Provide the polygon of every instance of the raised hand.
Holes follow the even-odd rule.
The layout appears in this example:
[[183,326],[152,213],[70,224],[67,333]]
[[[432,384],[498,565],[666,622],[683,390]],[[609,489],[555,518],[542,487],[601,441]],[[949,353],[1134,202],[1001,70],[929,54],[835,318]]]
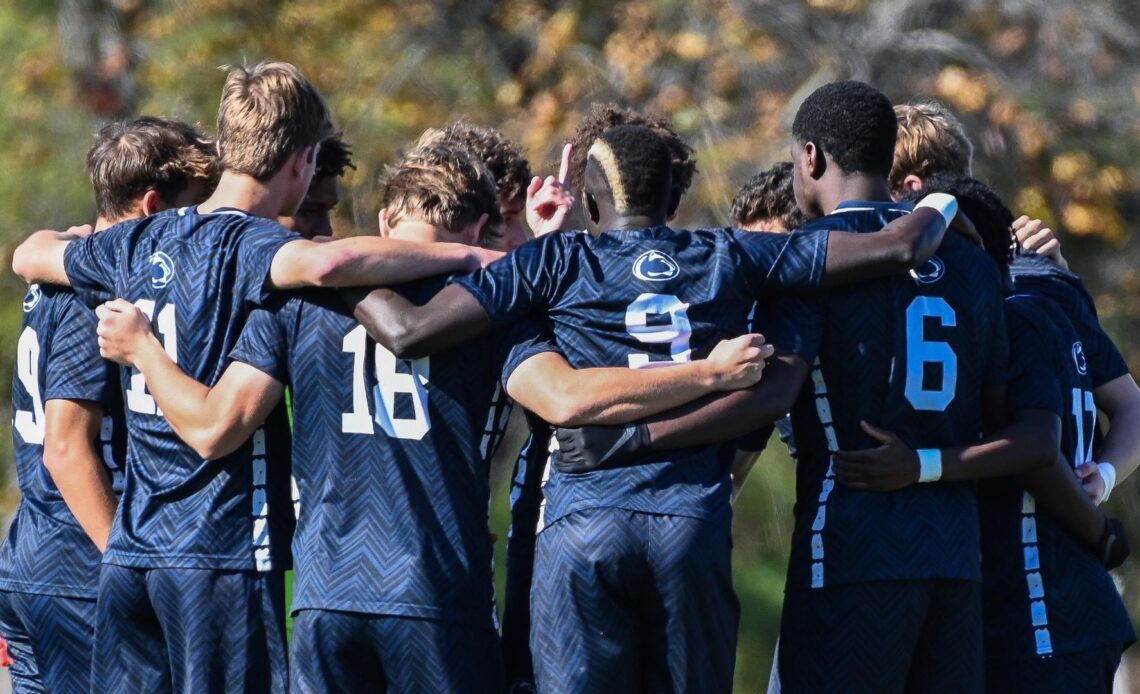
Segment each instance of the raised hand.
[[773,355],[775,347],[766,343],[763,334],[747,334],[735,338],[723,340],[716,345],[705,361],[710,370],[714,388],[718,390],[736,390],[750,387],[761,380],[763,370],[767,359]]
[[855,489],[873,491],[895,491],[917,483],[920,473],[918,454],[894,434],[861,421],[860,425],[864,432],[881,443],[879,447],[855,451],[840,451],[834,457],[834,470],[840,483]]
[[135,365],[135,356],[142,345],[148,340],[155,340],[149,319],[134,304],[122,299],[115,299],[96,308],[96,313],[99,318],[97,332],[100,351],[103,358],[128,366]]
[[570,163],[572,144],[566,144],[563,149],[558,177],[548,176],[544,179],[534,177],[527,188],[526,213],[528,223],[536,238],[554,231],[564,230],[569,221],[569,216],[573,209],[574,199],[569,187]]
[[1043,220],[1031,219],[1027,215],[1022,215],[1013,222],[1012,229],[1019,244],[1026,249],[1048,257],[1060,266],[1067,269],[1069,264],[1062,255],[1059,241],[1053,231],[1044,225]]

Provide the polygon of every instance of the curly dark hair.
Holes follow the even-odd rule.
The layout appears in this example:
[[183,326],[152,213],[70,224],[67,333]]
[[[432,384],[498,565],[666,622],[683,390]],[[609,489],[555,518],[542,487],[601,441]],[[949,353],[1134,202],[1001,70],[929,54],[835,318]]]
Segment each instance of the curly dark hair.
[[925,179],[923,190],[909,193],[905,198],[915,202],[927,194],[938,192],[953,195],[958,200],[959,209],[967,215],[981,236],[985,251],[997,264],[1004,274],[1011,262],[1016,244],[1012,229],[1014,215],[995,192],[989,186],[975,178],[944,173],[936,173]]
[[533,176],[530,165],[521,148],[495,129],[476,125],[462,118],[442,129],[430,129],[421,136],[418,145],[440,140],[463,147],[487,166],[495,180],[498,194],[501,201],[508,204],[525,202],[527,187]]
[[887,178],[891,170],[898,128],[898,124],[892,104],[885,95],[870,85],[856,81],[842,81],[828,84],[817,89],[805,99],[797,111],[792,128],[793,137],[800,143],[812,142],[832,158],[845,173],[863,173]]
[[624,125],[608,129],[591,146],[589,154],[604,174],[615,209],[619,214],[636,215],[650,215],[660,212],[671,194],[670,183],[672,160],[667,144],[651,129],[644,126]]
[[733,225],[739,227],[746,227],[763,220],[779,219],[789,231],[804,225],[805,219],[803,213],[796,203],[792,186],[793,168],[792,162],[780,162],[767,169],[756,174],[740,188],[733,201],[730,214]]
[[154,116],[144,116],[135,119],[110,123],[101,129],[86,158],[87,169],[95,192],[97,214],[109,219],[117,219],[128,213],[139,197],[149,190],[154,189],[163,201],[170,203],[194,180],[202,180],[208,194],[216,186],[221,170],[215,143],[193,126],[180,121]]
[[339,178],[343,176],[347,168],[356,169],[351,156],[351,147],[343,138],[343,133],[338,132],[322,141],[317,158],[314,179],[333,177]]
[[571,143],[573,147],[571,158],[572,181],[575,191],[581,191],[588,151],[593,142],[609,129],[621,125],[636,125],[648,127],[664,141],[670,151],[672,164],[672,183],[684,193],[690,186],[697,169],[692,147],[683,141],[666,118],[650,112],[643,113],[614,103],[595,103],[579,123]]

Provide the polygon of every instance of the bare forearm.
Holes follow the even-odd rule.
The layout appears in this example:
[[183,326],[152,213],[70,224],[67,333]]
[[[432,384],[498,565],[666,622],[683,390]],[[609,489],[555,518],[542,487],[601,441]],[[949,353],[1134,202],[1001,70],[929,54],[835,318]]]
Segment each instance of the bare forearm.
[[807,374],[807,365],[800,358],[787,354],[777,354],[769,363],[759,384],[748,389],[707,396],[688,405],[655,417],[647,423],[652,450],[667,450],[721,442],[736,438],[773,423],[785,415],[794,403]]
[[34,233],[15,249],[12,260],[12,268],[15,273],[29,283],[44,283],[71,286],[65,270],[63,260],[66,243],[78,237],[70,234],[48,230],[42,230]]
[[1097,459],[1111,463],[1116,469],[1118,483],[1134,472],[1140,465],[1140,403],[1130,403],[1129,405],[1112,413],[1110,417],[1109,428],[1100,451],[1096,455]]
[[1049,466],[1017,477],[1017,481],[1034,497],[1038,506],[1047,512],[1066,531],[1085,544],[1096,545],[1104,532],[1105,518],[1103,513],[1084,491],[1068,463],[1062,456],[1056,456]]
[[117,504],[109,474],[97,451],[90,445],[75,452],[66,464],[52,466],[52,479],[68,507],[84,531],[101,552],[105,550]]
[[480,251],[469,246],[452,243],[418,243],[372,236],[359,236],[323,243],[300,240],[285,244],[274,257],[270,275],[271,283],[276,289],[293,289],[308,286],[339,287],[396,284],[451,272],[466,272],[478,267]]
[[462,343],[487,331],[491,326],[488,316],[476,300],[462,287],[454,284],[446,287],[425,305],[417,307],[391,289],[376,289],[364,296],[350,292],[345,294],[347,302],[354,302],[354,316],[365,328],[371,337],[399,358],[411,359],[430,355]]
[[1006,428],[971,445],[952,448],[942,450],[942,479],[948,481],[960,481],[1017,475],[1047,466],[1056,458],[1060,436],[1060,424],[1056,415],[1043,411],[1027,411],[1019,414],[1018,419]]
[[211,437],[215,425],[223,415],[210,400],[210,388],[184,373],[155,339],[149,336],[134,354],[134,365],[144,376],[147,388],[164,415],[180,438],[196,449],[202,448]]
[[938,249],[947,227],[940,214],[930,208],[919,208],[910,214],[893,221],[881,231],[871,234],[833,232],[829,235],[823,285],[831,287],[859,282],[905,271],[923,263]]

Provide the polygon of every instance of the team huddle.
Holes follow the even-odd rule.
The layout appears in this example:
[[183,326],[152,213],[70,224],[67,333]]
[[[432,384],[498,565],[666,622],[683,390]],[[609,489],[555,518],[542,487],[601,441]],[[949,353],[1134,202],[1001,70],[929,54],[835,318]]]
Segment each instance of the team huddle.
[[[29,283],[13,385],[13,440],[22,501],[0,553],[0,631],[16,692],[369,692],[732,692],[740,611],[731,574],[731,505],[775,427],[796,461],[795,519],[771,692],[1109,692],[1124,649],[1136,639],[1110,571],[1130,553],[1122,527],[1098,506],[1140,462],[1140,391],[1048,228],[1012,213],[986,185],[970,176],[972,148],[961,124],[937,103],[896,106],[871,86],[853,81],[822,85],[799,105],[790,136],[790,157],[743,185],[732,205],[733,228],[678,230],[669,225],[697,171],[694,153],[665,119],[611,104],[595,105],[564,150],[558,176],[535,177],[521,151],[496,131],[462,121],[423,133],[385,173],[378,234],[331,239],[330,215],[352,156],[321,95],[292,64],[268,62],[226,76],[214,139],[181,122],[150,116],[105,126],[86,158],[99,216],[95,226],[33,233],[15,252],[12,269]],[[513,472],[504,618],[498,623],[493,583],[489,466],[513,410],[531,429]],[[286,570],[293,570],[291,638],[286,633]]]

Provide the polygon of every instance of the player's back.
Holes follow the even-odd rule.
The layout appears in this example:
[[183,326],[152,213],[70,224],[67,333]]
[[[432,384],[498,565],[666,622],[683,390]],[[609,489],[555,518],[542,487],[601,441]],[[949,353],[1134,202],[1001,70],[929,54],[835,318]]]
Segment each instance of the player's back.
[[100,450],[117,492],[121,487],[121,469],[125,448],[125,430],[116,369],[100,359],[96,334],[97,317],[70,291],[61,287],[30,285],[23,304],[23,323],[17,343],[17,361],[12,384],[13,427],[13,449],[21,501],[0,554],[0,589],[94,599],[101,553],[76,521],[44,464],[45,403],[53,398],[101,403],[106,409],[96,450]]
[[[913,272],[828,292],[815,302],[822,320],[818,359],[792,414],[798,456],[796,518],[788,586],[815,587],[858,581],[927,578],[979,580],[978,527],[973,491],[968,484],[917,484],[893,493],[863,492],[838,485],[831,467],[831,453],[880,445],[861,430],[860,420],[896,433],[912,448],[936,448],[964,444],[977,438],[982,427],[983,389],[1003,383],[1008,348],[1001,311],[1001,280],[997,267],[986,254],[957,234],[949,234],[931,261]],[[846,202],[833,213],[808,227],[874,231],[907,211],[905,204]]]
[[[682,362],[706,355],[720,338],[745,333],[749,313],[758,295],[779,289],[812,287],[820,282],[827,235],[782,235],[719,229],[684,231],[661,226],[647,229],[609,231],[596,236],[583,233],[555,233],[519,248],[502,261],[460,282],[478,299],[494,323],[536,313],[547,318],[559,349],[574,367],[617,366],[639,368]],[[730,519],[728,471],[732,455],[732,446],[707,446],[655,454],[637,467],[569,475],[553,470],[543,490],[546,497],[545,520],[548,524],[581,509],[608,506],[636,511],[706,518],[727,525]]]
[[[1038,513],[1034,498],[1011,479],[985,480],[979,487],[979,508],[982,521],[983,581],[987,656],[1018,659],[1089,651],[1136,638],[1112,578],[1088,549],[1058,526],[1047,513]],[[1039,409],[1055,412],[1062,420],[1061,452],[1073,467],[1092,459],[1097,419],[1090,365],[1077,329],[1049,294],[1021,288],[1006,298],[1005,308],[1015,366],[1009,386],[1010,410]]]
[[[206,462],[176,435],[147,390],[142,374],[132,369],[123,369],[122,376],[130,443],[123,498],[107,551],[108,562],[135,566],[263,570],[287,568],[289,535],[292,529],[288,476],[283,474],[289,439],[284,408],[276,410],[254,436],[234,453]],[[73,287],[89,305],[114,295],[132,302],[151,318],[158,339],[183,371],[200,382],[214,385],[252,307],[268,298],[268,269],[277,248],[298,237],[272,221],[227,208],[203,216],[194,208],[180,208],[122,224],[67,246],[66,267]]]
[[[400,360],[373,341],[335,293],[312,291],[281,298],[281,305],[255,312],[233,358],[272,373],[279,381],[291,383],[294,399],[294,472],[300,495],[299,523],[295,540],[296,579],[293,609],[319,609],[424,618],[489,628],[493,624],[492,545],[486,521],[489,497],[489,456],[500,439],[508,411],[498,383],[503,354],[497,340],[488,336],[422,359]],[[422,303],[443,285],[442,279],[410,284],[398,289],[416,303]]]

